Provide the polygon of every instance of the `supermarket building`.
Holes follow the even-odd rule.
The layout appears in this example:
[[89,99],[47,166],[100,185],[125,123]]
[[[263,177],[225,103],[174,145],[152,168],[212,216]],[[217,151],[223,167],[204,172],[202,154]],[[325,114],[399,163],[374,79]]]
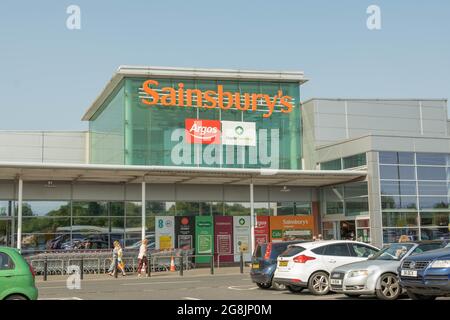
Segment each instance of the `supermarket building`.
[[450,143],[447,101],[443,99],[312,99],[301,103],[301,86],[307,81],[302,72],[280,72],[121,66],[83,116],[83,121],[89,121],[89,130],[85,132],[23,131],[0,131],[0,245],[16,246],[24,250],[66,249],[84,237],[108,245],[116,238],[131,246],[145,236],[159,249],[174,247],[193,247],[198,254],[230,254],[230,259],[239,251],[251,252],[254,242],[320,236],[326,239],[353,238],[380,246],[395,241],[404,234],[415,240],[449,238],[449,221]]

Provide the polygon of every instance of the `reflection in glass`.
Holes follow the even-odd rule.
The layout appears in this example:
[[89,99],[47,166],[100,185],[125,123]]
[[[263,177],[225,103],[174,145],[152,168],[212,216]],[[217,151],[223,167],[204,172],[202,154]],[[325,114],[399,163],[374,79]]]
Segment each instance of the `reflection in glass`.
[[386,227],[414,227],[418,225],[418,216],[417,212],[383,212],[382,214],[383,226]]
[[399,238],[403,235],[407,235],[411,241],[418,241],[419,239],[419,233],[417,228],[403,228],[399,229],[395,228],[383,228],[383,242],[386,243],[391,243],[398,242]]

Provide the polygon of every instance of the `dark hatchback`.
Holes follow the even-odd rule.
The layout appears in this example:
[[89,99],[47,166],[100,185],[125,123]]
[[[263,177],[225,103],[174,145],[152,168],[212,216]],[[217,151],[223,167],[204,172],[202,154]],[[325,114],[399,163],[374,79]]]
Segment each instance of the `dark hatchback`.
[[306,242],[308,241],[302,241],[297,241],[270,242],[262,244],[258,244],[252,257],[252,264],[250,274],[252,281],[257,284],[260,288],[264,289],[268,289],[272,287],[272,286],[277,289],[281,288],[281,286],[273,282],[273,277],[275,270],[277,266],[277,257],[281,254],[287,249],[289,245]]

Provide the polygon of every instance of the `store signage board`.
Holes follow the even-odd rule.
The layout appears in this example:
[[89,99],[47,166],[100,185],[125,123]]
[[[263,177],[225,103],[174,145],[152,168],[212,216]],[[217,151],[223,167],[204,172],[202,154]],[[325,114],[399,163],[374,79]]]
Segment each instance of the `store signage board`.
[[173,216],[155,216],[155,233],[156,241],[155,245],[156,249],[165,250],[171,249],[175,247],[174,225],[175,223]]

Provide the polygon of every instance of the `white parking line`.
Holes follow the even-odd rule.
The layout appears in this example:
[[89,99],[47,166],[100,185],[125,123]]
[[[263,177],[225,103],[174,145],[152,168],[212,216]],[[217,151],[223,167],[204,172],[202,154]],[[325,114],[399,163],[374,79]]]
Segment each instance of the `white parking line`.
[[246,291],[258,289],[257,285],[256,287],[244,288],[240,288],[243,287],[247,287],[250,285],[244,285],[242,286],[229,286],[228,289],[233,290],[242,291]]
[[37,300],[83,300],[82,298],[76,297],[64,297],[60,298],[40,298]]
[[182,297],[182,299],[189,300],[196,300],[194,301],[199,300],[200,300],[202,299],[191,297]]
[[194,283],[203,282],[201,281],[157,281],[159,282],[154,282],[136,283],[125,283],[120,285],[125,286],[131,286],[144,285],[161,284],[177,284],[190,283]]

